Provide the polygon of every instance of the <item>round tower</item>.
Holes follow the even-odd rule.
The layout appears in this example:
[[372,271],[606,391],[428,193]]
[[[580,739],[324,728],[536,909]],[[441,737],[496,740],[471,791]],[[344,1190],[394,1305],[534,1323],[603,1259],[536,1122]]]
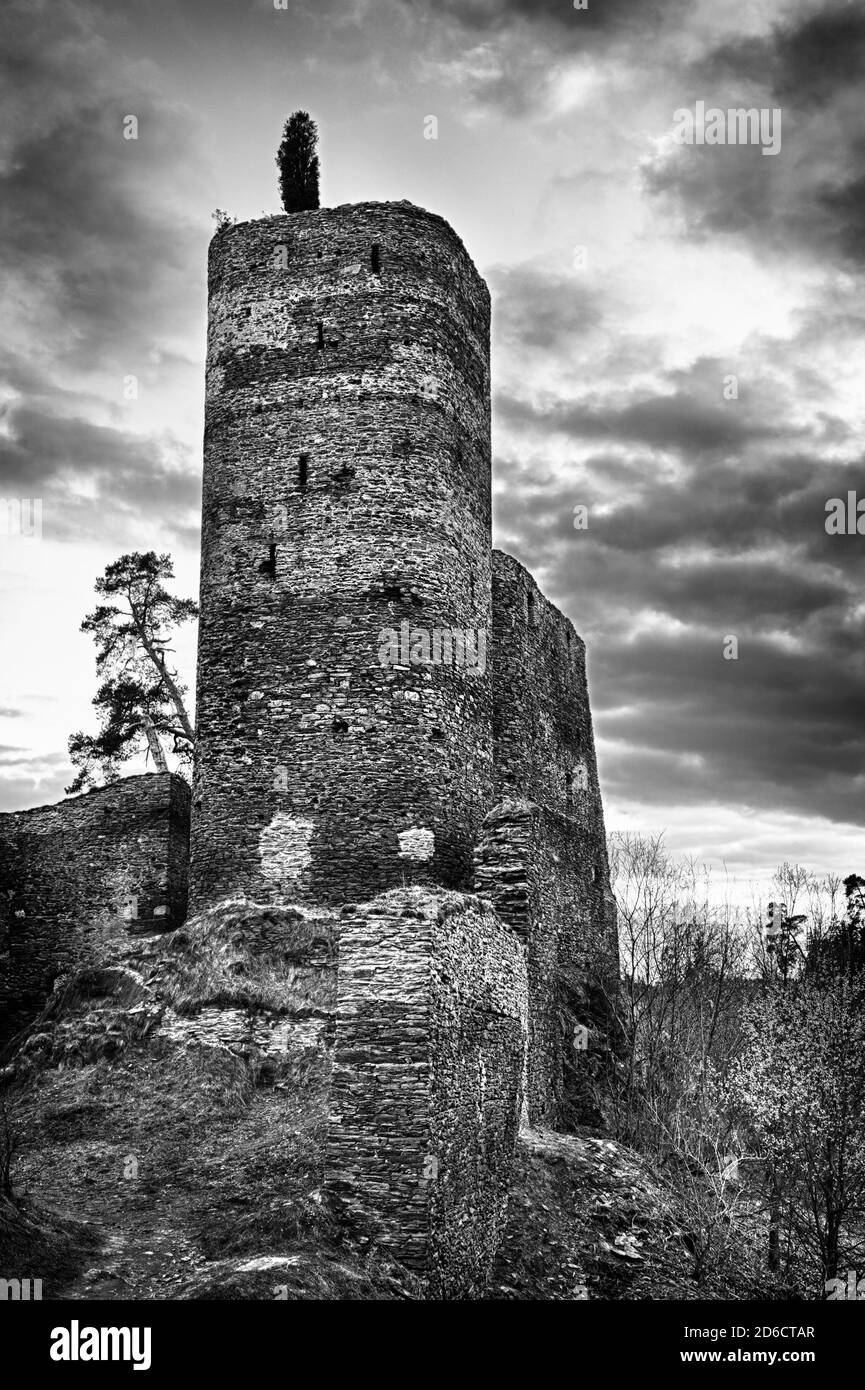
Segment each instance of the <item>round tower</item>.
[[196,759],[192,817],[191,908],[237,892],[256,899],[354,900],[406,882],[469,883],[473,842],[492,793],[491,698],[486,656],[491,623],[489,293],[456,233],[440,218],[405,202],[352,205],[267,218],[218,231],[210,246]]

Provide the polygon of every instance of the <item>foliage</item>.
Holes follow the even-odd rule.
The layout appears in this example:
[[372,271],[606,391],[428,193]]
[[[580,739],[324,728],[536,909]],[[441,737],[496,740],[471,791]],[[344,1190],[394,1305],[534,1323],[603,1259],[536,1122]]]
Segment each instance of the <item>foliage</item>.
[[865,977],[861,965],[861,936],[863,921],[863,880],[854,874],[845,881],[846,912],[812,935],[799,977],[789,983],[784,975],[747,1011],[744,1046],[731,1076],[730,1104],[739,1111],[772,1178],[775,1192],[787,1200],[794,1232],[818,1260],[823,1279],[835,1278],[842,1258],[854,1263],[863,1243],[857,1234],[865,1220]]
[[168,642],[174,629],[197,616],[198,609],[193,600],[176,598],[168,592],[163,582],[174,578],[171,556],[152,552],[126,554],[107,566],[103,576],[96,581],[96,594],[109,601],[98,606],[82,621],[81,631],[91,633],[97,646],[96,670],[103,678],[93,702],[100,715],[100,729],[94,736],[79,730],[70,737],[68,747],[77,775],[66,792],[73,793],[96,784],[99,775],[106,783],[117,779],[121,765],[146,748],[159,771],[168,770],[162,740],[169,739],[182,767],[191,761],[195,733],[185,706],[186,688],[166,659],[172,650]]
[[319,163],[316,149],[318,136],[316,124],[305,111],[295,111],[285,123],[282,140],[276,158],[279,174],[279,183],[282,206],[289,213],[319,208]]
[[853,1268],[865,1224],[865,881],[854,874],[842,882],[830,876],[821,881],[799,865],[783,864],[775,876],[776,903],[768,930],[761,915],[749,918],[714,904],[694,864],[671,859],[660,840],[620,835],[611,842],[611,864],[618,905],[622,979],[616,1004],[627,1043],[616,1083],[616,1133],[658,1163],[675,1190],[698,1283],[735,1251],[736,1211],[745,1193],[749,1214],[756,1208],[768,1222],[769,1286],[822,1287],[845,1259]]

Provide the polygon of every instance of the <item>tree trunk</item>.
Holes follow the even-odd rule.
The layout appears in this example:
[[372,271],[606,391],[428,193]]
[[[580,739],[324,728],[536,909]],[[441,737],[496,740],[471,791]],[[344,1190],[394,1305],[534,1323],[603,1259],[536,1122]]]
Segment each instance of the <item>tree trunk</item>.
[[169,770],[155,727],[149,717],[145,713],[142,717],[142,722],[147,738],[149,748],[158,772],[163,773]]
[[176,683],[168,670],[163,656],[158,651],[149,635],[145,624],[130,599],[130,609],[142,646],[159,674],[168,692],[178,718],[191,748],[194,744],[194,731]]
[[158,662],[155,657],[153,648],[149,643],[145,643],[146,649],[161,675],[185,734],[191,747],[194,743],[194,731],[186,711],[178,688],[164,661]]
[[774,1165],[771,1174],[769,1227],[769,1243],[768,1260],[769,1270],[778,1271],[780,1267],[780,1221],[781,1191]]

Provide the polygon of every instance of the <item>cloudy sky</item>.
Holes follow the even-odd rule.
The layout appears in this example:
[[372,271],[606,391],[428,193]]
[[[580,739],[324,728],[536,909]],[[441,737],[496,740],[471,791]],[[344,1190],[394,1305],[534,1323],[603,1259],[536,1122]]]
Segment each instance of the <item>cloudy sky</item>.
[[[183,594],[197,591],[207,243],[216,206],[241,220],[279,209],[273,158],[285,116],[304,107],[320,122],[323,204],[403,197],[443,214],[459,232],[494,294],[494,542],[524,561],[585,637],[608,827],[666,833],[669,847],[726,867],[736,882],[761,878],[784,858],[844,874],[865,869],[862,817],[865,786],[865,536],[826,534],[826,500],[855,491],[864,499],[865,333],[865,5],[857,0],[592,0],[579,11],[570,0],[290,0],[278,10],[273,0],[5,0],[0,23],[0,256],[4,307],[0,351],[0,497],[42,499],[42,537],[1,536],[3,681],[0,687],[0,810],[55,801],[71,778],[65,743],[73,728],[92,728],[93,645],[78,629],[103,566],[126,549],[170,550]],[[758,145],[682,145],[673,140],[674,112],[697,104],[781,110],[781,152],[766,157]],[[193,633],[177,653],[192,684]],[[127,115],[138,118],[138,140],[122,138]],[[138,378],[138,400],[123,399],[126,377]],[[578,505],[588,507],[587,529],[573,527]]]

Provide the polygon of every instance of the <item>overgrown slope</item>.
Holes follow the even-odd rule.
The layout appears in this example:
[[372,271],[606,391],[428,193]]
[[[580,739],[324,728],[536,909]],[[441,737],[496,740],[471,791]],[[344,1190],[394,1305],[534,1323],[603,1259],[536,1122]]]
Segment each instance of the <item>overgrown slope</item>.
[[[123,943],[109,963],[64,980],[4,1071],[5,1095],[18,1148],[12,1168],[16,1204],[0,1209],[0,1275],[43,1279],[43,1298],[193,1298],[410,1299],[423,1296],[418,1282],[363,1231],[344,1222],[321,1192],[335,981],[336,917],[289,908],[268,908],[236,902],[221,905],[166,937],[143,937]],[[544,1300],[747,1296],[693,1283],[687,1235],[666,1187],[632,1152],[601,1137],[527,1133],[520,1138],[507,1233],[488,1297]]]

